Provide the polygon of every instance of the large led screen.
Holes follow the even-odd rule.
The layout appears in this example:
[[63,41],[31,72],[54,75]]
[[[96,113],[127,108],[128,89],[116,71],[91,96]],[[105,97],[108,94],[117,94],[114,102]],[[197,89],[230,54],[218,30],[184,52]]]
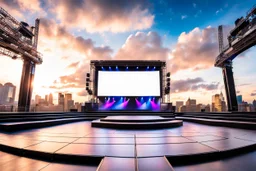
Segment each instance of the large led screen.
[[160,96],[160,72],[158,71],[98,71],[98,96]]

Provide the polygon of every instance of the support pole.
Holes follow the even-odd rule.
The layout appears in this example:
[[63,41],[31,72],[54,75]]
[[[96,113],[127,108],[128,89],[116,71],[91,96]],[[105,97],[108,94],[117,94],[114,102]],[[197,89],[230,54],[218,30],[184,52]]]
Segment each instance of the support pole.
[[18,104],[18,111],[23,112],[29,112],[30,108],[30,104],[32,95],[33,88],[33,84],[35,69],[35,63],[29,60],[24,59],[23,66],[22,74],[21,79],[20,86],[20,90]]
[[238,106],[236,96],[235,84],[234,81],[232,67],[232,62],[229,62],[225,64],[222,69],[224,81],[226,93],[227,100],[228,106],[228,111],[238,111]]

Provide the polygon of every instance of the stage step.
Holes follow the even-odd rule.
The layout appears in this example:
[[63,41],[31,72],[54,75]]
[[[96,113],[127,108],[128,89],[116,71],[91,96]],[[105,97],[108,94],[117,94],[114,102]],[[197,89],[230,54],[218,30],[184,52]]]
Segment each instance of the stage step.
[[241,121],[256,122],[256,118],[242,117],[237,117],[221,116],[217,116],[201,115],[193,115],[185,114],[187,115],[183,115],[179,117],[190,117],[195,118],[210,119],[225,120]]
[[89,121],[97,119],[97,117],[79,117],[77,118],[59,119],[48,120],[36,121],[32,121],[16,122],[12,122],[0,123],[0,130],[9,132],[13,131],[17,131],[34,128],[39,128],[44,127],[57,125],[67,123],[82,121]]
[[195,122],[197,123],[211,125],[222,126],[238,128],[252,129],[256,129],[256,123],[254,122],[237,121],[225,120],[209,119],[198,118],[192,117],[176,117],[177,119],[181,119],[187,121]]
[[174,169],[173,168],[165,157],[142,158],[119,158],[109,157],[105,157],[102,161],[97,170],[98,171],[121,171],[119,170],[126,171],[158,171],[156,170],[163,171],[174,171]]
[[183,124],[182,120],[176,120],[156,122],[110,122],[102,121],[99,119],[97,120],[95,120],[91,122],[92,127],[108,128],[123,129],[151,129],[166,128],[182,126]]

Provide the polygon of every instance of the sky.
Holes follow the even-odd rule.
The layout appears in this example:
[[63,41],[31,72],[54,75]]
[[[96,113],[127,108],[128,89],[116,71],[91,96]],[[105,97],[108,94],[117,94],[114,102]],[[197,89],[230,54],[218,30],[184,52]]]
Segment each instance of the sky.
[[[221,68],[214,67],[214,61],[218,54],[218,46],[217,29],[218,25],[224,25],[224,38],[227,38],[228,33],[234,26],[234,21],[245,14],[255,4],[255,0],[183,0],[160,0],[156,1],[150,0],[34,0],[0,0],[0,6],[6,10],[19,21],[24,21],[33,26],[36,18],[40,19],[38,51],[43,54],[43,63],[36,66],[33,95],[38,94],[42,96],[53,92],[56,103],[58,92],[72,93],[74,101],[83,102],[89,99],[85,90],[85,76],[89,69],[90,60],[130,59],[151,60],[166,60],[168,70],[171,74],[171,102],[184,101],[190,98],[197,99],[197,103],[210,104],[212,95],[221,92],[225,93]],[[256,80],[255,59],[256,48],[253,47],[237,57],[233,62],[233,69],[237,95],[243,95],[243,100],[250,102],[256,98]],[[16,85],[18,91],[22,68],[22,60],[13,60],[6,56],[0,56],[0,83],[11,82]]]

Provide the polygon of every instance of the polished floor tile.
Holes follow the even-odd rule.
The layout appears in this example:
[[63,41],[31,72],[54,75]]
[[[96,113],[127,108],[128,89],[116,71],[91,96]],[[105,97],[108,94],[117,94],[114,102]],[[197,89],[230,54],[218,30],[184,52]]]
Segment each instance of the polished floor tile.
[[36,145],[34,145],[24,148],[26,149],[36,151],[46,152],[49,153],[53,153],[58,150],[62,148],[68,144],[69,143],[65,143],[49,142],[43,142]]
[[137,145],[137,156],[140,157],[151,157],[166,156],[185,155],[197,154],[209,152],[213,152],[217,151],[207,146],[197,143],[185,143],[183,144],[170,144],[152,145]]
[[218,150],[221,151],[227,150],[234,149],[250,145],[254,144],[256,143],[252,141],[248,141],[235,138],[230,138],[228,139],[215,141],[203,142],[201,143],[206,145],[208,146]]
[[133,145],[101,145],[83,144],[69,144],[69,145],[57,151],[57,153],[68,154],[81,155],[85,155],[85,156],[89,155],[94,156],[100,156],[125,157],[135,157],[135,152],[134,154],[135,148],[135,146]]
[[85,138],[80,138],[74,142],[72,143],[76,143],[93,144],[132,144],[130,145],[135,144],[135,142],[134,138],[130,138],[118,137],[120,138],[114,137],[89,137]]
[[138,158],[137,163],[138,161],[138,170],[143,171],[174,171],[173,167],[170,164],[165,157],[155,157],[151,158]]
[[40,170],[43,171],[95,171],[97,170],[97,166],[88,166],[76,165],[60,164],[49,164],[48,166]]
[[184,137],[178,137],[172,136],[174,137],[159,137],[155,138],[157,137],[151,138],[136,138],[136,144],[166,144],[183,143],[188,143],[195,142],[194,140],[190,140]]
[[16,157],[16,158],[8,162],[3,165],[0,165],[0,170],[7,171],[19,171],[24,170],[28,171],[33,170],[39,170],[44,167],[48,165],[48,163],[43,161],[36,160],[28,158],[20,157]]
[[102,164],[100,166],[98,171],[134,171],[136,170],[135,159],[136,158],[117,158],[109,157],[105,157],[103,160]]
[[228,138],[217,136],[207,135],[205,136],[187,136],[186,138],[199,142],[210,141],[219,140],[223,140]]

